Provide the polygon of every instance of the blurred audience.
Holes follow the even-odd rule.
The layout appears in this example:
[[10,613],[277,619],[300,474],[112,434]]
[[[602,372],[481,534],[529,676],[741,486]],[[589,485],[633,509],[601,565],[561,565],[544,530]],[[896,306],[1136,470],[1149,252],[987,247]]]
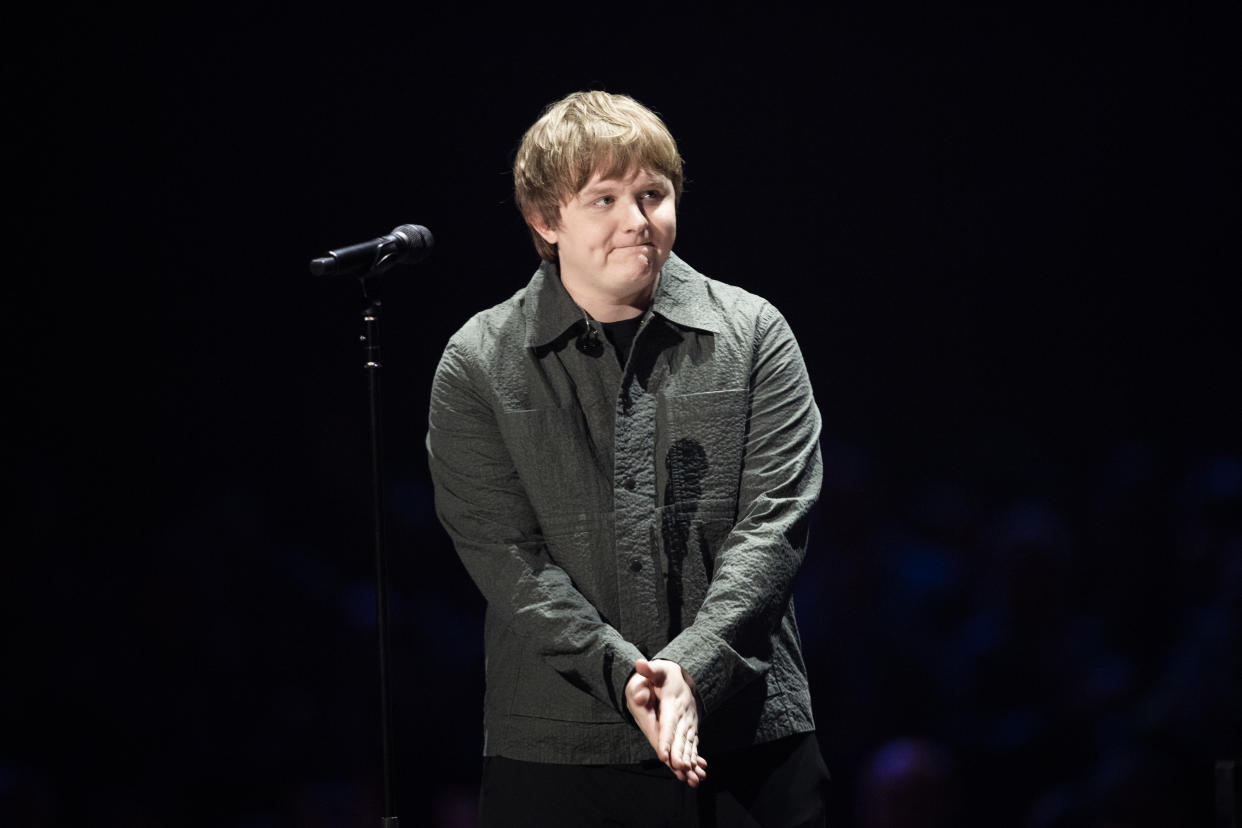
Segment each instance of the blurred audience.
[[[1077,489],[1012,492],[932,474],[904,487],[860,447],[826,437],[824,494],[813,519],[812,550],[796,597],[823,748],[834,776],[836,824],[864,828],[1023,825],[1027,828],[1167,828],[1211,823],[1214,762],[1242,756],[1242,461],[1218,455],[1184,470],[1142,444],[1125,444],[1071,476]],[[199,502],[158,531],[141,575],[120,577],[102,559],[90,568],[62,571],[56,587],[78,615],[52,618],[46,652],[63,654],[63,687],[9,686],[10,705],[73,735],[62,751],[45,739],[12,737],[0,759],[0,823],[33,826],[57,824],[231,826],[362,824],[375,818],[379,773],[370,554],[342,555],[366,539],[317,535],[302,503],[260,511],[261,494],[239,486],[205,486]],[[392,631],[401,816],[414,824],[469,828],[483,736],[475,725],[481,699],[481,675],[457,683],[479,692],[447,693],[427,665],[461,676],[479,662],[478,598],[433,520],[426,487],[400,482],[391,547],[418,553],[393,558]],[[98,617],[89,630],[69,626],[70,617]]]
[[960,824],[960,782],[954,761],[945,749],[931,742],[903,738],[884,745],[871,756],[862,770],[859,787],[857,812],[859,828],[951,828]]

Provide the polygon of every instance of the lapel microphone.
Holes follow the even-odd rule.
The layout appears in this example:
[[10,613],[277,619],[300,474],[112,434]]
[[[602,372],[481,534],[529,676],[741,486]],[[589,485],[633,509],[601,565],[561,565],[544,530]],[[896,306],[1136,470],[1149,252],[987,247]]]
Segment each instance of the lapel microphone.
[[582,353],[589,356],[597,357],[603,353],[603,345],[600,333],[588,319],[584,319],[585,330],[577,337],[576,344],[577,349]]

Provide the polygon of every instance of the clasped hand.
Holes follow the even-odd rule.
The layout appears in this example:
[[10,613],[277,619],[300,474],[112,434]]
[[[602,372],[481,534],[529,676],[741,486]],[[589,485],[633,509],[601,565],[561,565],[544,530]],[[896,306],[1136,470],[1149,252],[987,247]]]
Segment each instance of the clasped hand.
[[679,779],[696,788],[706,776],[707,761],[698,754],[698,729],[700,713],[691,677],[676,662],[660,659],[649,661],[640,659],[635,662],[635,672],[628,681],[625,692],[629,711],[659,757]]

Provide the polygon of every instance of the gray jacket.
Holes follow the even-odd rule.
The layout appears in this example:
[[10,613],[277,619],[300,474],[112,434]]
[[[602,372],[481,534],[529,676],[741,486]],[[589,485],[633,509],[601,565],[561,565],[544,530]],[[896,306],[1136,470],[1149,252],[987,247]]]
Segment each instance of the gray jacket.
[[762,298],[705,277],[670,255],[625,367],[565,291],[556,264],[545,263],[514,297],[473,317],[449,340],[432,387],[427,443],[439,517],[486,602],[485,754],[552,763],[625,763],[653,758],[654,753],[627,713],[623,689],[639,657],[671,659],[693,676],[704,710],[700,751],[707,755],[814,729],[810,698],[791,598],[793,582],[805,550],[808,512],[818,495],[821,476],[819,416],[799,349],[783,317]]

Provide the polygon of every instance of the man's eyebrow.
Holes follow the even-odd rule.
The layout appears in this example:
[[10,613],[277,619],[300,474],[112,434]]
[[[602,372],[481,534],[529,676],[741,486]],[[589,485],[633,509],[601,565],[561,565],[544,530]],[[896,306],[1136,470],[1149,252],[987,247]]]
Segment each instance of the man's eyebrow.
[[[609,193],[615,189],[622,188],[620,182],[614,179],[607,179],[583,188],[578,195],[584,197]],[[661,177],[653,175],[635,180],[634,186],[639,188],[662,187],[666,185]]]
[[601,182],[585,187],[580,191],[579,196],[586,197],[592,195],[607,193],[615,188],[616,182],[606,181]]

